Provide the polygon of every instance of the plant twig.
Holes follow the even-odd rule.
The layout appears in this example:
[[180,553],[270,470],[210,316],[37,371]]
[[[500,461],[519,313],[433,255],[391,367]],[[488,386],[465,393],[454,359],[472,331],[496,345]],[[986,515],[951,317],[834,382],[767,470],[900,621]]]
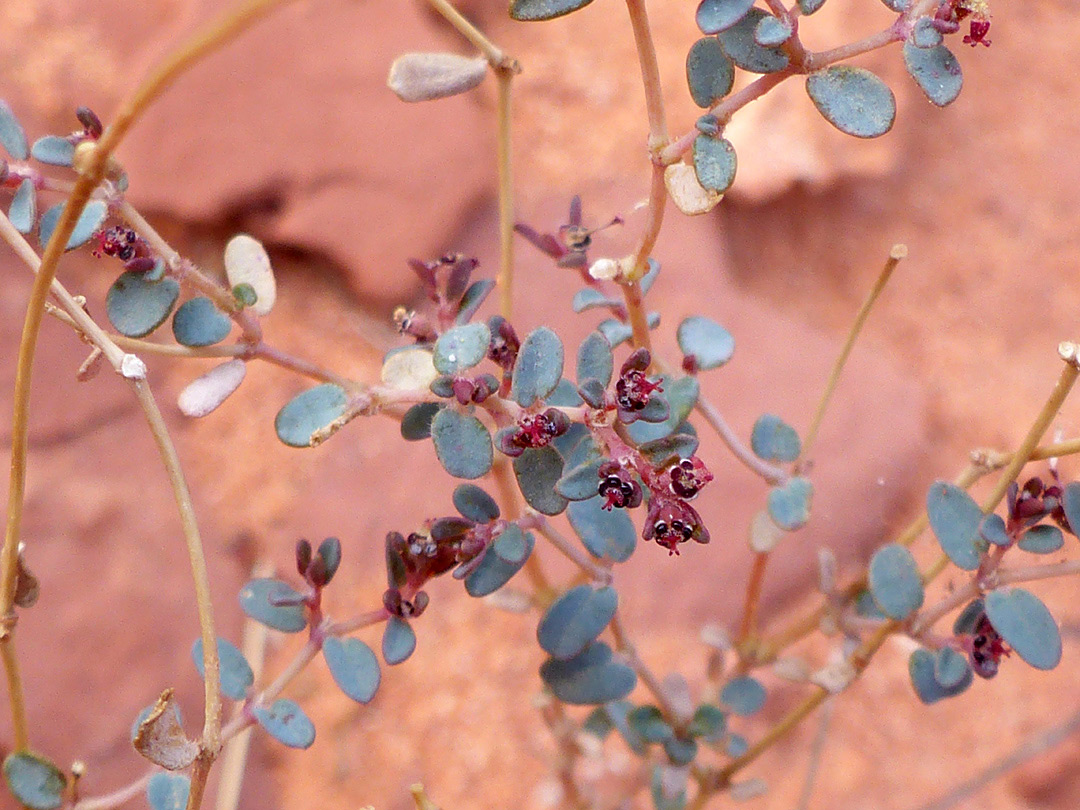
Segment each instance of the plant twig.
[[766,572],[769,555],[768,551],[759,551],[755,553],[747,585],[742,617],[735,641],[736,650],[741,650],[754,635],[757,615],[764,578]]
[[706,398],[700,395],[694,407],[713,429],[736,458],[746,467],[772,485],[784,484],[790,476],[787,471],[758,458],[740,439],[715,406]]
[[597,563],[576,544],[570,541],[555,529],[551,522],[542,515],[530,509],[527,518],[540,534],[551,543],[553,547],[573,562],[597,583],[607,585],[611,584],[612,574],[610,569]]
[[897,265],[907,254],[906,246],[898,244],[893,246],[884,267],[862,305],[853,323],[843,347],[835,362],[816,410],[806,432],[800,455],[800,460],[809,459],[822,421],[843,369],[866,320],[875,302],[884,289]]
[[816,778],[820,768],[821,761],[835,706],[835,699],[830,699],[825,702],[817,732],[811,746],[810,756],[805,777],[796,810],[808,810]]

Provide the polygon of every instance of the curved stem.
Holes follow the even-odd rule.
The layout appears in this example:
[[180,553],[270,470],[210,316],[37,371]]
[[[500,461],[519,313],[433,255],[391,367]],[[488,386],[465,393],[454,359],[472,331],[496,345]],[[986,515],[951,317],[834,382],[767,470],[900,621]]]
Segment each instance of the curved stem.
[[786,470],[760,459],[747,447],[743,443],[715,406],[704,397],[699,396],[694,408],[715,431],[734,456],[749,469],[761,477],[772,486],[785,483],[790,476]]

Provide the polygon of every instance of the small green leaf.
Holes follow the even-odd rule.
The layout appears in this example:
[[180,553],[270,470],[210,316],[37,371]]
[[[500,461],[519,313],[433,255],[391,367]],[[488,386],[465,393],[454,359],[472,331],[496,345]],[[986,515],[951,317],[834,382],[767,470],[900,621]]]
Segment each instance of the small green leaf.
[[229,318],[217,308],[209,298],[199,296],[191,299],[178,308],[173,318],[172,328],[176,340],[183,345],[193,347],[209,346],[220,342],[230,333],[232,324]]
[[511,0],[510,15],[512,19],[520,21],[540,21],[553,19],[580,9],[588,5],[593,0]]
[[433,355],[433,361],[436,368],[440,373],[448,375],[458,375],[462,372],[475,366],[483,360],[486,356],[491,338],[490,330],[484,322],[478,322],[454,327],[441,335],[435,343]]
[[324,383],[297,395],[280,409],[275,419],[275,430],[280,440],[288,446],[302,448],[312,446],[312,435],[327,427],[345,414],[348,404],[348,394],[344,389],[334,383]]
[[540,513],[551,516],[560,514],[567,507],[567,499],[556,490],[556,485],[563,475],[564,462],[561,456],[554,447],[547,447],[526,449],[522,455],[514,459],[513,466],[519,488],[529,505]]
[[576,467],[565,473],[555,485],[555,490],[566,499],[572,501],[586,500],[597,495],[599,482],[599,468],[606,461],[601,458],[597,458]]
[[703,704],[697,708],[687,729],[688,733],[695,737],[701,737],[710,742],[715,742],[722,738],[726,731],[727,714],[717,706],[710,704]]
[[798,459],[801,452],[801,441],[796,431],[777,416],[770,414],[764,414],[755,421],[751,436],[751,448],[758,457],[768,461],[793,462]]
[[73,144],[64,137],[52,135],[46,135],[35,141],[30,151],[32,157],[42,163],[58,166],[70,167],[73,161],[75,148]]
[[954,564],[966,571],[975,571],[979,564],[980,556],[976,543],[983,514],[979,506],[964,490],[948,482],[936,481],[930,488],[927,498],[927,512],[930,525],[942,548]]
[[540,673],[543,681],[559,700],[574,705],[588,705],[606,703],[624,698],[632,692],[638,680],[632,668],[623,663],[612,660],[612,649],[604,642],[593,642],[575,657],[568,660],[549,659],[541,666]]
[[412,405],[402,418],[400,429],[402,437],[408,441],[417,441],[429,438],[431,434],[431,422],[443,406],[439,403],[429,403],[425,402]]
[[788,40],[794,31],[790,23],[783,21],[772,15],[767,15],[758,22],[754,32],[754,37],[757,44],[766,47],[778,47]]
[[802,527],[809,519],[813,493],[813,485],[808,479],[801,477],[793,477],[783,486],[777,486],[770,490],[767,502],[769,514],[777,525],[786,531],[794,531]]
[[612,348],[615,348],[632,337],[632,329],[629,325],[614,319],[606,319],[597,325],[597,330],[607,339]]
[[985,596],[985,608],[988,619],[994,628],[1025,662],[1039,670],[1051,670],[1059,664],[1062,653],[1062,645],[1057,623],[1046,607],[1036,596],[1020,587],[1008,590],[995,590]]
[[325,573],[323,583],[325,585],[330,583],[338,570],[341,560],[341,544],[339,539],[334,537],[330,537],[323,540],[319,545],[317,552],[318,556],[322,558],[325,568]]
[[925,704],[929,705],[948,697],[959,694],[966,690],[972,682],[973,676],[970,667],[960,681],[951,686],[947,687],[938,682],[935,675],[936,657],[926,649],[918,649],[913,652],[909,659],[909,673],[914,690],[921,701]]
[[1055,526],[1045,524],[1035,526],[1028,530],[1017,543],[1018,547],[1026,551],[1039,554],[1048,554],[1060,550],[1064,544],[1064,537],[1061,529]]
[[884,545],[875,553],[870,562],[868,579],[872,597],[888,617],[902,621],[922,606],[924,599],[924,591],[921,577],[915,560],[911,553],[905,546],[895,543]]
[[734,65],[723,49],[715,36],[706,36],[694,43],[687,54],[686,67],[687,81],[692,99],[697,106],[708,109],[731,91],[734,81]]
[[635,442],[642,444],[654,441],[670,435],[680,429],[696,404],[700,389],[700,385],[696,377],[690,375],[673,379],[669,377],[663,377],[663,396],[669,407],[669,414],[664,421],[657,423],[648,423],[641,420],[628,426],[628,432]]
[[539,327],[531,332],[525,339],[519,351],[514,365],[510,396],[523,407],[529,407],[539,399],[544,399],[554,390],[561,380],[563,365],[563,345],[557,334],[547,327]]
[[892,92],[884,82],[868,70],[847,65],[834,65],[807,76],[806,87],[807,91],[821,115],[842,132],[861,138],[871,138],[883,135],[891,129],[895,119],[896,111],[895,99]]
[[704,34],[714,34],[732,27],[741,21],[747,14],[753,5],[754,0],[702,0],[696,11],[696,21],[699,28]]
[[638,449],[640,453],[656,466],[675,458],[682,459],[690,458],[696,451],[699,443],[697,436],[690,433],[674,433],[669,436],[640,445]]
[[[108,214],[108,206],[103,200],[91,200],[85,206],[68,240],[65,251],[69,251],[77,248],[88,242],[102,226]],[[39,241],[42,247],[46,246],[62,214],[64,203],[59,203],[46,210],[42,216],[39,225]]]
[[689,765],[693,761],[697,754],[698,748],[697,744],[691,739],[684,739],[677,737],[671,737],[663,742],[664,751],[673,765],[681,767]]
[[582,730],[602,740],[606,738],[614,728],[614,724],[606,706],[597,706],[585,719],[582,724]]
[[515,524],[509,524],[487,549],[479,564],[465,579],[466,590],[471,596],[482,597],[494,592],[507,583],[524,565],[535,545],[535,540],[531,533],[524,532]]
[[567,515],[574,530],[581,539],[584,546],[592,555],[600,559],[610,559],[616,562],[626,562],[632,555],[636,546],[637,534],[631,519],[624,509],[603,510],[604,498],[594,497],[589,499],[570,503],[567,509]]
[[1007,546],[1013,541],[1007,532],[1006,525],[1003,519],[997,515],[992,513],[985,516],[980,523],[978,531],[980,536],[989,543],[1000,546]]
[[304,597],[284,582],[271,578],[258,578],[249,581],[239,593],[239,599],[242,610],[250,617],[269,627],[286,632],[299,632],[307,627],[307,620],[304,613],[303,602]]
[[980,598],[969,603],[958,615],[954,622],[953,629],[954,635],[970,634],[974,632],[980,618],[985,611],[984,601]]
[[952,689],[958,686],[965,680],[970,680],[971,674],[971,669],[965,656],[951,647],[944,647],[935,654],[934,673],[935,680],[945,689]]
[[50,761],[35,754],[23,751],[9,754],[3,762],[4,775],[12,793],[18,801],[32,810],[52,810],[61,806],[67,781],[65,775]]
[[190,778],[183,774],[159,772],[152,775],[147,783],[146,790],[147,799],[152,810],[186,810],[190,788]]
[[310,748],[315,738],[315,727],[295,701],[280,698],[269,707],[253,706],[251,712],[257,722],[273,737],[288,747],[302,749]]
[[552,603],[538,625],[537,636],[540,646],[554,658],[566,660],[577,655],[600,635],[614,617],[618,602],[617,592],[611,587],[596,589],[587,584],[572,588]]
[[323,646],[323,655],[332,676],[339,687],[346,695],[357,702],[366,704],[372,700],[380,684],[381,676],[379,665],[375,654],[367,644],[355,638],[342,639],[332,636],[325,639]]
[[1065,486],[1061,500],[1061,504],[1071,531],[1074,535],[1080,532],[1080,482],[1073,482]]
[[684,355],[693,357],[697,368],[703,370],[717,368],[727,363],[733,355],[735,344],[733,336],[719,324],[709,318],[701,316],[693,316],[683,320],[677,330],[677,338],[680,348]]
[[741,735],[736,734],[732,734],[727,737],[725,744],[725,750],[728,755],[733,758],[739,757],[746,753],[749,747],[748,741]]
[[910,42],[904,44],[903,51],[905,66],[908,72],[932,103],[940,107],[944,107],[956,99],[961,91],[963,83],[962,69],[955,55],[944,44],[931,48],[919,47]]
[[461,484],[454,491],[452,498],[455,507],[462,516],[477,523],[487,523],[497,519],[500,515],[500,510],[495,500],[484,490],[474,484]]
[[246,234],[238,234],[230,239],[225,248],[224,261],[228,282],[233,289],[246,283],[254,290],[256,301],[251,307],[256,314],[263,316],[269,314],[276,300],[276,281],[268,254],[261,242]]
[[824,4],[825,0],[798,0],[798,5],[803,15],[808,16],[819,10]]
[[722,194],[733,184],[737,169],[737,158],[734,148],[730,142],[722,138],[713,138],[700,134],[693,142],[693,164],[699,183],[705,188]]
[[577,355],[577,379],[580,385],[590,379],[596,380],[605,388],[609,385],[613,372],[613,359],[611,347],[606,338],[600,332],[593,332],[582,342]]
[[789,57],[781,49],[762,46],[756,42],[754,34],[760,21],[769,15],[761,9],[753,8],[734,25],[718,34],[719,41],[728,55],[737,66],[751,72],[764,74],[780,71],[789,65]]
[[249,283],[243,282],[232,287],[231,291],[234,299],[238,304],[245,308],[252,307],[258,302],[258,296],[253,286]]
[[580,313],[589,309],[604,307],[608,307],[617,306],[620,302],[615,299],[609,298],[599,291],[592,288],[584,288],[576,293],[572,301],[572,308],[575,313]]
[[[228,641],[220,637],[216,639],[220,670],[220,684],[222,694],[234,700],[242,700],[246,697],[248,690],[254,683],[254,673],[241,651]],[[191,654],[200,677],[205,679],[202,638],[194,643]]]
[[627,715],[627,723],[646,743],[662,743],[674,737],[674,731],[664,719],[662,714],[656,706],[646,705],[633,708]]
[[164,322],[173,308],[179,295],[179,284],[171,278],[165,278],[159,281],[147,281],[142,273],[124,272],[111,286],[106,296],[106,312],[109,320],[120,333],[128,337],[140,338],[148,335]]
[[476,281],[467,288],[460,301],[458,314],[455,319],[455,323],[460,324],[468,323],[471,318],[483,303],[495,285],[494,279],[481,279]]
[[8,104],[0,99],[0,144],[12,159],[23,161],[29,157],[29,147],[24,130]]
[[763,685],[755,678],[748,676],[742,676],[729,681],[720,692],[720,702],[730,707],[733,713],[740,716],[750,716],[759,711],[764,705],[767,694]]
[[452,476],[469,480],[479,478],[490,470],[493,462],[493,449],[490,435],[482,423],[473,414],[465,414],[450,408],[444,408],[437,413],[431,422],[431,433],[437,457],[446,471]]
[[930,17],[922,17],[916,21],[911,33],[910,42],[916,47],[922,49],[932,49],[942,44],[943,40],[943,36],[935,27],[935,21]]
[[21,234],[28,234],[33,230],[36,220],[36,192],[33,182],[29,177],[22,180],[12,200],[9,210],[9,218],[12,224]]
[[410,657],[415,649],[416,643],[415,633],[408,621],[396,616],[391,616],[387,622],[382,639],[382,652],[384,660],[388,665],[396,665],[402,663]]

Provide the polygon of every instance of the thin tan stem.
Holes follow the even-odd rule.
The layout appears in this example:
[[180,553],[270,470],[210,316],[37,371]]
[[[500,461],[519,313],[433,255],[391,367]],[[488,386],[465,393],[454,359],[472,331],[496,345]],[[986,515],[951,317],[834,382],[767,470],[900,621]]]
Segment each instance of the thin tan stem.
[[632,342],[635,348],[644,348],[651,351],[651,339],[640,286],[637,282],[625,282],[620,284],[632,332]]
[[1019,567],[1004,569],[997,572],[993,580],[996,585],[1009,585],[1024,582],[1080,574],[1080,560],[1073,560],[1057,563],[1042,565]]
[[130,784],[111,793],[97,797],[82,799],[73,806],[72,810],[111,810],[124,804],[142,794],[145,790],[147,784],[152,776],[160,771],[156,769],[145,774]]
[[617,650],[626,658],[628,663],[638,676],[641,681],[652,694],[666,720],[677,727],[681,725],[683,720],[665,693],[659,678],[652,671],[639,656],[627,633],[620,613],[616,612],[609,626],[611,632],[615,641]]
[[807,430],[800,456],[801,460],[809,459],[826,411],[847,360],[874,304],[884,289],[897,265],[907,254],[907,247],[898,243],[892,249],[885,265],[863,303],[852,325],[842,349],[834,364],[819,403]]
[[742,616],[735,642],[736,650],[741,648],[754,636],[763,583],[769,557],[769,552],[755,552],[751,570],[748,580]]
[[597,563],[585,552],[577,544],[573,543],[555,529],[551,522],[541,515],[530,510],[530,516],[534,521],[536,529],[553,547],[573,562],[597,583],[603,585],[610,585],[612,578],[612,573],[610,569]]
[[428,0],[429,4],[437,11],[483,54],[493,69],[505,67],[514,62],[482,32],[476,27],[446,0]]
[[513,301],[512,291],[513,279],[513,256],[514,216],[511,123],[512,82],[514,74],[512,70],[500,69],[496,71],[498,91],[497,108],[497,143],[500,261],[497,282],[500,293],[500,311],[503,317],[509,321],[512,317]]

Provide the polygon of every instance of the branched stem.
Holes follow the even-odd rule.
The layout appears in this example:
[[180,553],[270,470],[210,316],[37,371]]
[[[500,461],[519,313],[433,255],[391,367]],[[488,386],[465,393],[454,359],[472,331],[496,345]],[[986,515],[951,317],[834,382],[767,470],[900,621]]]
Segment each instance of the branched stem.
[[597,563],[576,544],[572,542],[556,530],[549,520],[532,510],[528,510],[528,515],[522,522],[528,522],[527,527],[534,527],[557,550],[573,562],[583,571],[591,577],[597,584],[610,585],[612,578],[612,573],[610,569]]

